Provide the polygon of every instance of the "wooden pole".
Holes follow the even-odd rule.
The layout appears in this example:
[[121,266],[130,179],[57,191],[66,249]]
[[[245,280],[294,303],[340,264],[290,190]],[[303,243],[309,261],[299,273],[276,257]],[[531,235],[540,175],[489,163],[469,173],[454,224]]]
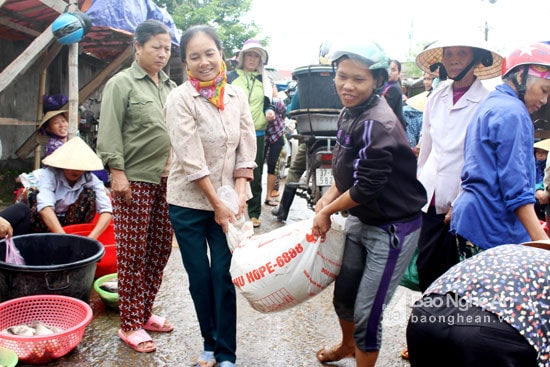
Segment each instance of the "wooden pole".
[[[103,84],[105,83],[107,79],[119,69],[132,55],[132,46],[128,46],[116,59],[111,62],[87,84],[82,89],[79,93],[79,101],[84,101]],[[36,131],[16,150],[15,154],[22,159],[26,158],[34,149],[38,143],[36,140],[37,133]],[[61,109],[68,109],[68,105],[64,105]]]
[[52,42],[54,42],[54,36],[50,29],[48,28],[28,46],[26,50],[23,52],[0,73],[0,93],[4,91],[17,77],[23,74]]
[[80,90],[80,100],[82,101],[86,99],[102,85],[105,83],[108,78],[119,70],[123,64],[132,57],[133,46],[131,44],[112,61],[108,64],[89,82]]
[[70,139],[78,135],[78,125],[80,120],[78,112],[79,99],[78,66],[78,43],[69,44],[68,61],[68,81],[69,103],[69,133],[68,138]]
[[67,6],[67,2],[66,2],[62,0],[40,0],[42,3],[55,10],[59,13],[63,13],[65,9]]
[[[46,78],[47,74],[47,69],[42,69],[40,76],[39,83],[39,97],[37,115],[37,121],[41,121],[42,117],[43,105],[43,97],[45,93]],[[34,156],[34,169],[40,168],[41,156],[41,145],[37,145],[35,149]]]
[[[39,97],[37,111],[37,122],[41,121],[43,114],[43,97],[45,93],[46,89],[46,85],[47,69],[49,65],[52,61],[54,57],[58,54],[61,49],[61,45],[57,43],[52,45],[51,49],[43,55],[40,64],[39,94]],[[41,164],[41,160],[42,146],[38,144],[36,140],[39,135],[37,134],[33,134],[36,146],[34,149],[34,169],[40,168]]]

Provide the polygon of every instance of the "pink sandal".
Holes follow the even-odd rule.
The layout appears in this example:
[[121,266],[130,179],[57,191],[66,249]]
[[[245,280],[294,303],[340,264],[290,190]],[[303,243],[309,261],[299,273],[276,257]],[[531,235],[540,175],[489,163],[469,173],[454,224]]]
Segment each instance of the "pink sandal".
[[149,335],[145,330],[141,329],[137,331],[131,332],[127,334],[121,329],[118,330],[118,335],[127,345],[133,349],[138,352],[145,353],[153,352],[156,350],[156,346],[153,344],[148,347],[141,345],[144,343],[153,342],[152,338]]
[[164,332],[170,332],[174,329],[172,325],[165,325],[166,321],[166,319],[162,317],[153,314],[145,324],[143,327],[144,329],[149,331]]

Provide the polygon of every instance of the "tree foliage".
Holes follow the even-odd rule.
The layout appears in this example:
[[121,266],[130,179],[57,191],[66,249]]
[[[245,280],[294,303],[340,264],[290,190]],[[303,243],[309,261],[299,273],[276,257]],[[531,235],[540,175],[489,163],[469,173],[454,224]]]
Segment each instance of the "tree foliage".
[[[223,43],[226,57],[231,58],[236,50],[240,49],[243,43],[250,38],[254,38],[259,33],[260,27],[253,21],[246,22],[243,18],[251,9],[251,0],[154,0],[160,6],[166,6],[167,10],[172,16],[177,27],[183,31],[195,25],[204,24],[210,25],[216,29]],[[261,42],[265,45],[268,40],[264,40]]]

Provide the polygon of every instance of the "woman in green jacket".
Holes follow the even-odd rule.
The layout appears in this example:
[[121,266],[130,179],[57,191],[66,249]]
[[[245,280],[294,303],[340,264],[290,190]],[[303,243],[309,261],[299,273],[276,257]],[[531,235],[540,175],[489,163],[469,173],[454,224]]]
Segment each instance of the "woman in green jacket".
[[176,87],[175,82],[171,81],[162,69],[169,62],[171,51],[171,38],[169,29],[161,22],[154,20],[147,20],[136,27],[134,43],[136,59],[130,67],[120,72],[108,81],[103,92],[97,147],[98,154],[110,172],[113,207],[113,219],[117,249],[117,259],[119,294],[120,329],[118,335],[125,343],[138,352],[153,352],[156,347],[147,331],[169,332],[174,328],[163,318],[152,314],[153,304],[161,284],[163,272],[171,252],[173,231],[170,223],[166,198],[167,179],[170,161],[170,141],[163,117],[163,106],[170,91]]
[[254,171],[254,179],[251,183],[251,188],[253,196],[248,202],[248,214],[255,228],[259,227],[261,223],[259,219],[261,212],[262,184],[262,176],[264,160],[265,132],[268,122],[276,120],[275,109],[272,103],[273,96],[276,95],[276,90],[264,71],[264,66],[268,61],[268,54],[259,41],[251,39],[245,42],[242,48],[237,55],[237,64],[236,69],[228,74],[228,83],[241,87],[246,93],[256,132],[256,140],[257,146],[256,161],[257,167]]

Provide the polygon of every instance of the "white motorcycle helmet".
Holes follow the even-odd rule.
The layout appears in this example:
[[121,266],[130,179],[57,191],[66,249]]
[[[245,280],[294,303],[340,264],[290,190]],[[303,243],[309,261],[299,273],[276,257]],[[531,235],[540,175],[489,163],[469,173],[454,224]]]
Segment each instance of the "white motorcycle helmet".
[[331,46],[331,42],[329,41],[325,41],[320,44],[319,51],[319,64],[330,64],[329,54]]

